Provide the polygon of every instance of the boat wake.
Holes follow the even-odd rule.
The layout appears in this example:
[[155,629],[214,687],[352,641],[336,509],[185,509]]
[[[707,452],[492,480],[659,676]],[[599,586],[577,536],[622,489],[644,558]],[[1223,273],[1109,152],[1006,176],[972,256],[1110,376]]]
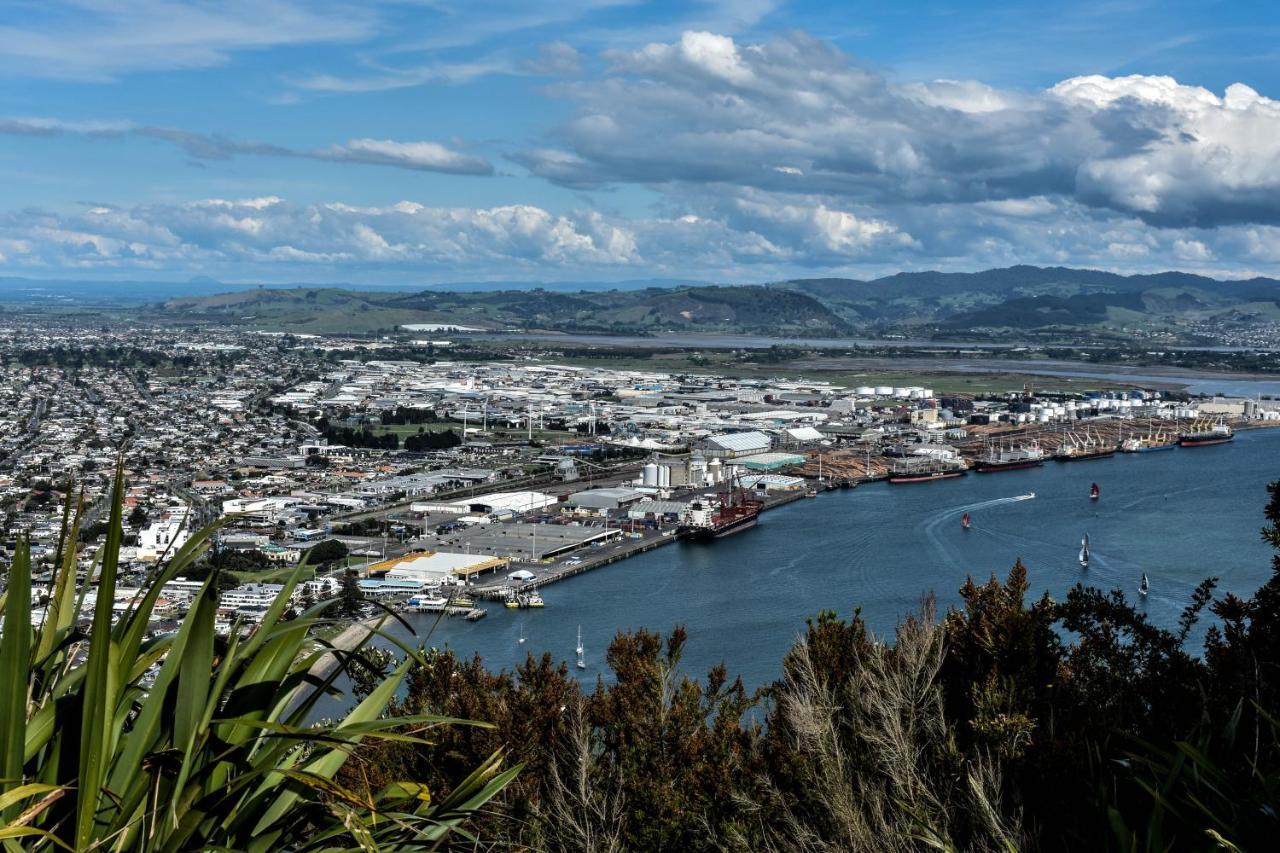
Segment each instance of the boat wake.
[[[957,558],[953,548],[954,542],[945,538],[938,531],[945,523],[955,523],[958,527],[958,519],[964,514],[1008,504],[1034,499],[1036,495],[1032,492],[1027,494],[987,500],[959,506],[940,511],[924,524],[924,534],[936,554],[953,569],[960,570],[965,569]],[[996,533],[985,528],[974,521],[969,529],[973,532]]]

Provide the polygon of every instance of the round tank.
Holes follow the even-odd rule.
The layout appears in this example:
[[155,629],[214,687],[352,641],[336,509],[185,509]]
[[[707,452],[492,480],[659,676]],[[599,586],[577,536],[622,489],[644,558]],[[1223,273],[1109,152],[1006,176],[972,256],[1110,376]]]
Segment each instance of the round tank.
[[671,474],[669,466],[662,465],[658,467],[658,486],[661,488],[665,488],[670,486]]
[[654,463],[650,462],[643,466],[642,471],[641,485],[655,487],[659,485],[658,466]]
[[893,386],[877,386],[874,393],[878,396],[892,396],[894,392]]
[[876,388],[873,386],[859,386],[855,389],[855,393],[859,396],[874,396],[876,393]]
[[894,388],[893,395],[895,398],[906,399],[910,397],[912,389],[904,387]]

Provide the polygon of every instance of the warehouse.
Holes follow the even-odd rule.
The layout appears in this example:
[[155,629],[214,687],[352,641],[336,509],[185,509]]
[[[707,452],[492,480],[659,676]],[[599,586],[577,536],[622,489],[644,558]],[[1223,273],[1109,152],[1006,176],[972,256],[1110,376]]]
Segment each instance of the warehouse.
[[526,513],[552,506],[558,502],[556,497],[537,492],[526,491],[524,492],[498,492],[451,501],[427,501],[415,502],[410,505],[410,511],[417,513],[449,513],[461,515],[474,513],[500,517]]
[[507,565],[505,560],[486,555],[430,551],[418,551],[370,565],[368,569],[370,576],[381,575],[388,581],[415,581],[421,584],[436,583],[458,577],[466,578],[494,571]]
[[579,510],[597,513],[613,510],[617,510],[637,503],[645,497],[645,493],[634,489],[620,487],[616,488],[603,488],[581,491],[570,495],[564,503],[568,507]]
[[736,459],[734,464],[753,471],[771,471],[790,466],[801,465],[805,464],[805,457],[799,454],[785,453],[761,453],[746,458]]
[[756,431],[750,432],[732,433],[710,436],[702,441],[699,447],[705,457],[731,459],[768,452],[772,446],[772,439],[764,433]]

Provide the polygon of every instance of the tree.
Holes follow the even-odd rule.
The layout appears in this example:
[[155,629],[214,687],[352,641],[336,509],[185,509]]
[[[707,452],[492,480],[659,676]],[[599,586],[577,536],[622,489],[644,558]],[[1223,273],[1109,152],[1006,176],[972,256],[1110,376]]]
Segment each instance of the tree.
[[353,571],[344,571],[340,580],[339,603],[338,607],[341,614],[349,618],[353,618],[362,614],[364,606],[364,597],[359,587],[359,579],[357,573]]
[[133,527],[139,528],[146,524],[148,516],[145,510],[140,506],[135,506],[128,516],[128,524]]
[[342,559],[348,555],[349,550],[345,544],[336,539],[327,539],[313,546],[308,553],[308,560],[313,566]]

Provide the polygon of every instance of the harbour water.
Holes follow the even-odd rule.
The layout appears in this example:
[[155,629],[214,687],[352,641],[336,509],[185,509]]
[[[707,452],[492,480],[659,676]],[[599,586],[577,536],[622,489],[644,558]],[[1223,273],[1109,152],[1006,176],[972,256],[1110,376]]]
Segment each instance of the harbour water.
[[[902,615],[919,608],[922,593],[935,592],[941,609],[958,601],[957,590],[967,577],[1003,576],[1019,557],[1028,566],[1033,595],[1046,591],[1060,599],[1077,582],[1123,591],[1133,601],[1142,572],[1150,576],[1151,593],[1140,605],[1155,623],[1172,627],[1197,583],[1208,575],[1220,578],[1220,590],[1250,595],[1270,574],[1270,551],[1259,535],[1268,482],[1280,478],[1280,428],[1239,432],[1234,444],[1063,464],[914,485],[867,484],[851,491],[830,492],[768,512],[755,529],[706,545],[677,543],[545,588],[546,609],[510,611],[488,603],[489,616],[477,624],[412,614],[407,619],[436,646],[448,646],[463,655],[480,654],[491,669],[510,668],[532,652],[571,662],[579,624],[586,649],[587,670],[569,670],[590,681],[609,674],[603,657],[616,631],[643,628],[661,631],[683,624],[690,634],[683,666],[694,675],[721,661],[752,688],[776,679],[783,655],[803,629],[805,618],[829,608],[846,617],[857,607],[874,631],[888,635]],[[1076,560],[1081,536],[1089,533],[1093,561],[1085,572]],[[1089,500],[1090,483],[1101,485],[1101,500]],[[967,532],[960,525],[966,511],[973,521]]]

